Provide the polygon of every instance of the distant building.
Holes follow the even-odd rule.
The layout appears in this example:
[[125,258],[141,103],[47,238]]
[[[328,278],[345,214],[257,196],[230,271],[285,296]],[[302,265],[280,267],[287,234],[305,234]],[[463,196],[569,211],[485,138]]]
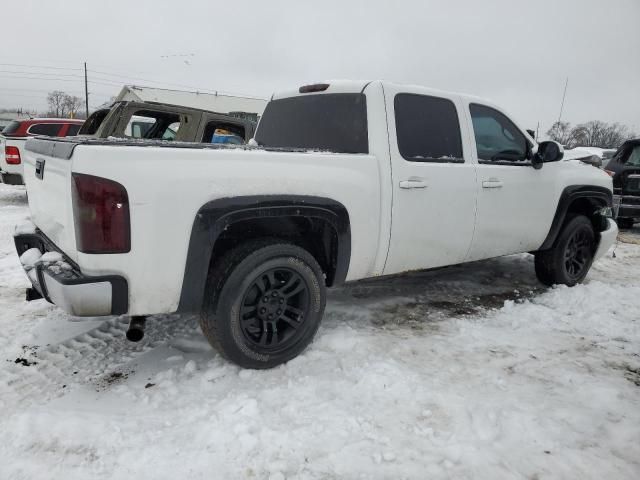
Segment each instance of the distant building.
[[197,108],[248,119],[255,121],[261,116],[268,100],[262,98],[224,94],[173,90],[131,85],[125,85],[114,101],[131,101],[153,103],[159,103]]

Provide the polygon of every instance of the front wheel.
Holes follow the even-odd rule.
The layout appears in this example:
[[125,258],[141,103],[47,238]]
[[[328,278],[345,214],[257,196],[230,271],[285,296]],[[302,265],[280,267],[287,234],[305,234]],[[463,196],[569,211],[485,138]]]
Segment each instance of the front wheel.
[[535,253],[535,269],[537,277],[541,282],[547,285],[562,284],[573,286],[583,281],[591,266],[595,249],[595,234],[590,220],[585,215],[577,215],[567,221],[551,249]]
[[211,344],[226,358],[245,368],[272,368],[297,356],[312,340],[319,326],[324,310],[326,299],[326,291],[322,270],[313,256],[305,250],[297,246],[275,240],[260,240],[247,243],[227,253],[210,272],[207,284],[206,299],[200,320],[203,332]]

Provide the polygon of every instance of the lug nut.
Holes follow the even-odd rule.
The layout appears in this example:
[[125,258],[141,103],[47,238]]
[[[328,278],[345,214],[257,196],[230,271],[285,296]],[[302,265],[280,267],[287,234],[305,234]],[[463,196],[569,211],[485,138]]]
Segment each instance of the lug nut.
[[282,298],[280,298],[279,303],[282,304],[284,303],[284,299]]
[[272,297],[276,297],[278,295],[277,292],[273,291],[275,292],[272,292]]
[[262,301],[266,303],[269,300],[267,296],[265,296]]
[[262,307],[260,310],[260,313],[264,314],[266,312],[266,308]]
[[282,310],[280,309],[278,309],[277,312],[278,315],[281,315],[282,314]]
[[273,314],[269,314],[268,317],[270,320],[273,319],[274,315]]

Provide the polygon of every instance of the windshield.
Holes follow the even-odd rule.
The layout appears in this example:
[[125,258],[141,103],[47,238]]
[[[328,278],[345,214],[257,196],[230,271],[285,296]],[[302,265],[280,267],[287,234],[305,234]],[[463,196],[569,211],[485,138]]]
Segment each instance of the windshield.
[[627,166],[635,166],[640,167],[640,145],[636,145],[633,149],[629,155],[629,156],[626,163]]
[[321,94],[286,98],[269,102],[261,119],[255,139],[259,145],[270,147],[284,147],[331,151],[338,153],[368,153],[368,138],[365,94],[350,94]]

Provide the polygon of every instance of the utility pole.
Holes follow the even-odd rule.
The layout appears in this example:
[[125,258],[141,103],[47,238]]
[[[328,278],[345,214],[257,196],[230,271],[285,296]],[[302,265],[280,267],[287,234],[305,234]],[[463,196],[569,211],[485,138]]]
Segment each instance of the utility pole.
[[89,102],[88,100],[89,96],[88,91],[87,70],[87,65],[85,61],[84,63],[84,70],[85,90],[85,98],[86,116],[88,119],[89,115]]

